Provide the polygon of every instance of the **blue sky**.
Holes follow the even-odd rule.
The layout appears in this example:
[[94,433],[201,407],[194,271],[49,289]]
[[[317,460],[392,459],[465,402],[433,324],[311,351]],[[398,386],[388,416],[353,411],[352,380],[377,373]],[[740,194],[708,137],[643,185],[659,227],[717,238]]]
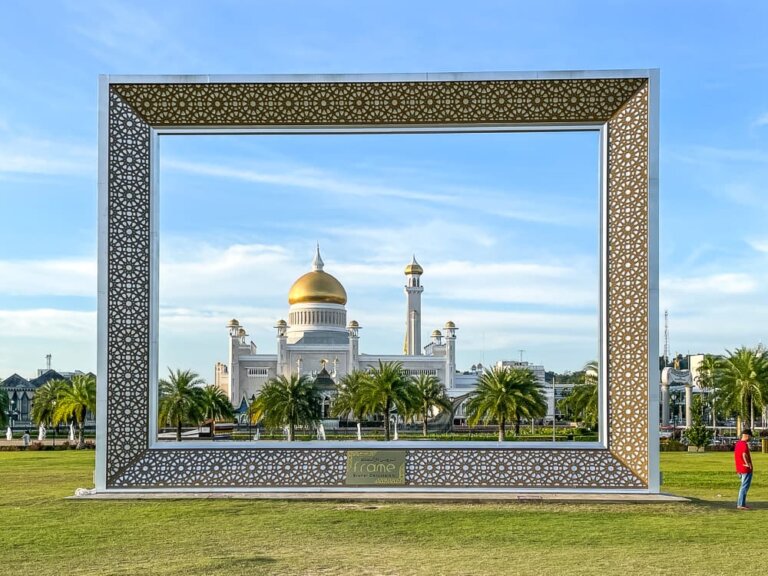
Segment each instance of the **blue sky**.
[[[670,309],[671,352],[716,352],[765,340],[768,323],[768,41],[764,32],[768,6],[753,2],[389,2],[382,4],[351,2],[8,2],[0,27],[0,375],[31,375],[51,352],[55,369],[96,370],[96,107],[98,74],[217,73],[221,74],[358,73],[661,68],[661,137],[660,233],[661,309]],[[320,241],[327,268],[347,286],[349,314],[362,324],[362,352],[398,352],[402,345],[404,305],[402,267],[415,252],[423,266],[425,333],[451,319],[459,325],[459,366],[519,356],[557,370],[575,369],[595,355],[596,214],[594,133],[398,136],[231,138],[165,137],[161,145],[161,366],[191,367],[212,379],[212,363],[226,357],[225,322],[232,315],[243,321],[261,352],[274,350],[273,323],[287,314],[286,295],[292,280],[308,268],[315,242]]]

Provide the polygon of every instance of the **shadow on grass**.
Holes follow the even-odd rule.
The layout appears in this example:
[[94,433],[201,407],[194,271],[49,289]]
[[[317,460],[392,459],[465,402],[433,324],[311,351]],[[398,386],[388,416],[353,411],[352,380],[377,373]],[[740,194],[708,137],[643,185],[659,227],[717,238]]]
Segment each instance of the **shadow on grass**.
[[253,556],[237,557],[214,556],[210,558],[211,562],[207,568],[211,570],[219,570],[217,569],[231,570],[237,574],[239,569],[245,569],[272,564],[278,562],[273,558],[264,556],[254,555]]
[[[719,500],[710,500],[687,495],[682,495],[688,499],[690,504],[700,508],[714,511],[715,510],[730,510],[737,511],[735,499],[732,502],[731,498]],[[748,507],[753,511],[757,511],[768,510],[768,502],[758,501],[760,502],[748,502]]]

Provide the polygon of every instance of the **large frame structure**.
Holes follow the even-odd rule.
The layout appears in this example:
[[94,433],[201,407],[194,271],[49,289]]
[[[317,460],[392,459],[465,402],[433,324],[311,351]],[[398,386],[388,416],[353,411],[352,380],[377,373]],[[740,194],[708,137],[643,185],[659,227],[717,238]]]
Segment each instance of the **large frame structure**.
[[97,492],[170,491],[339,491],[383,489],[345,485],[347,453],[367,446],[356,443],[262,443],[170,444],[156,440],[158,291],[157,142],[161,133],[273,133],[596,130],[600,132],[601,231],[600,330],[600,433],[598,442],[557,444],[401,442],[375,445],[377,450],[405,449],[405,484],[386,488],[390,491],[554,491],[659,493],[658,423],[658,70],[469,74],[426,74],[359,76],[104,76],[100,78],[99,127],[99,250]]

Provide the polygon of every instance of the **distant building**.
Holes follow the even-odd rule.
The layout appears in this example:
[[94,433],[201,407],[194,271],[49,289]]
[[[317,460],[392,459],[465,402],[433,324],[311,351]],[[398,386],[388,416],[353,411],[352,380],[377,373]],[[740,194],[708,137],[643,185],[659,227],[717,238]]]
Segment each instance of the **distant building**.
[[[15,373],[0,382],[0,390],[4,390],[8,395],[12,407],[16,415],[13,419],[15,428],[32,426],[31,411],[37,389],[52,380],[70,380],[72,376],[86,374],[80,371],[68,372],[62,372],[47,368],[37,370],[37,376],[31,379],[27,379]],[[89,413],[88,423],[92,422],[92,418]]]

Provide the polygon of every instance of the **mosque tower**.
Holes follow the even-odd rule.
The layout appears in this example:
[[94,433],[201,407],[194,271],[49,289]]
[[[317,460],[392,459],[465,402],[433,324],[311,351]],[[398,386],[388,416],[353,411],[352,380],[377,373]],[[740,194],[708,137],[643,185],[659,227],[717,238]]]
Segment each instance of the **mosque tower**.
[[407,317],[406,321],[405,354],[410,356],[421,355],[421,296],[423,289],[420,283],[420,278],[423,273],[423,269],[416,260],[414,255],[411,263],[406,266],[405,273],[407,280],[405,288],[405,292],[407,299]]

